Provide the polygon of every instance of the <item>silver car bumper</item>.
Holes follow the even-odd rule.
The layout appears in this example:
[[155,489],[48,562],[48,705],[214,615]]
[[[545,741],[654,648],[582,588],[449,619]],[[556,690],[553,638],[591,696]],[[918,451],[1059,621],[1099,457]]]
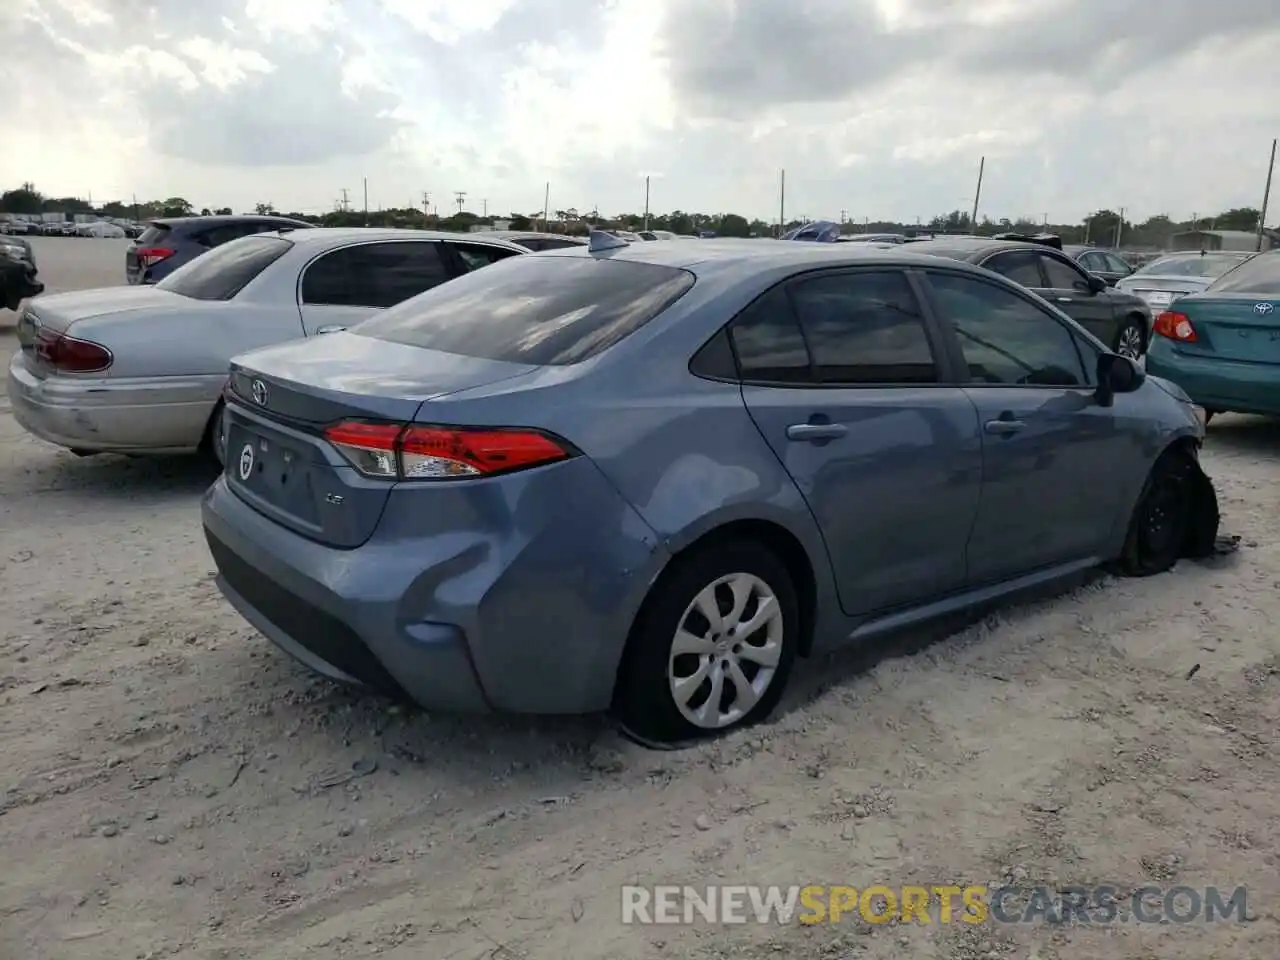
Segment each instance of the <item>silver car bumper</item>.
[[58,446],[96,452],[183,453],[195,451],[200,445],[226,376],[111,379],[56,376],[37,377],[28,369],[22,351],[12,357],[8,377],[8,392],[13,416],[27,432]]

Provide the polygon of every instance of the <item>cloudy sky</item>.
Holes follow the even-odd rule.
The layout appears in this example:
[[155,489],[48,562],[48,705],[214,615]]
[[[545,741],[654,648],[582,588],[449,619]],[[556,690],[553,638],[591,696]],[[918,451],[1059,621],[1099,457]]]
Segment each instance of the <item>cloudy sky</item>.
[[321,213],[347,190],[356,207],[367,176],[371,207],[419,204],[426,190],[443,213],[461,189],[475,211],[539,210],[549,181],[551,209],[641,210],[646,172],[652,175],[652,206],[777,218],[779,168],[786,168],[788,216],[912,219],[970,206],[979,156],[987,156],[982,213],[1069,221],[1102,206],[1182,217],[1260,202],[1271,139],[1280,133],[1280,20],[1274,0],[558,0],[0,0],[0,186],[31,180],[46,193],[110,198],[184,196],[198,207],[272,202],[279,209]]

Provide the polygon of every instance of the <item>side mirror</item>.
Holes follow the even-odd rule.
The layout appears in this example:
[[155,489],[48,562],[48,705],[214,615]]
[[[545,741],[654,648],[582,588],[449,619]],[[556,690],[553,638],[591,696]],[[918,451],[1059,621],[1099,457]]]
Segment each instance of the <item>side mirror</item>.
[[1106,290],[1108,286],[1107,281],[1103,278],[1091,272],[1088,276],[1089,287],[1092,293],[1096,294]]
[[1104,353],[1099,356],[1097,363],[1097,382],[1096,399],[1101,406],[1108,407],[1112,405],[1115,395],[1134,392],[1141,386],[1145,379],[1145,371],[1131,359],[1114,353]]

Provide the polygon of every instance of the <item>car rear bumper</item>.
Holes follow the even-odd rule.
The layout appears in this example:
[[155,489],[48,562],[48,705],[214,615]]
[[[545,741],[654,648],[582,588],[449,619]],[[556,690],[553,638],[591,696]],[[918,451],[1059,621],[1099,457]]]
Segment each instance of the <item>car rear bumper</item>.
[[1276,365],[1199,357],[1182,352],[1165,338],[1157,337],[1146,357],[1146,372],[1172,381],[1184,389],[1194,403],[1209,410],[1280,416],[1280,365]]
[[28,370],[21,350],[11,360],[8,377],[8,392],[14,417],[28,433],[63,447],[100,452],[161,453],[186,453],[198,450],[225,376],[112,380],[108,378],[37,377]]
[[[275,645],[323,675],[405,695],[425,708],[450,711],[570,714],[595,712],[610,706],[618,666],[632,620],[665,555],[652,532],[584,457],[535,480],[514,475],[476,513],[486,521],[477,530],[455,501],[430,503],[435,492],[400,483],[373,538],[358,549],[341,549],[311,540],[270,520],[239,497],[222,476],[204,496],[202,511],[205,534],[218,569],[217,584],[230,603]],[[529,523],[501,516],[502,504],[528,513]]]

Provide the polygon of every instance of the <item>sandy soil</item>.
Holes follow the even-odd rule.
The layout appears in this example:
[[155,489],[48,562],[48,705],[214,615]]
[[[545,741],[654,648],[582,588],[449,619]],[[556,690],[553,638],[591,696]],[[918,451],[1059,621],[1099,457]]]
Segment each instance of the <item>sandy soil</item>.
[[[684,753],[651,753],[619,740],[602,720],[461,719],[413,714],[315,679],[277,653],[224,604],[214,589],[196,507],[212,472],[200,463],[79,459],[23,435],[0,401],[0,958],[329,958],[630,960],[634,958],[936,958],[940,960],[1274,958],[1280,939],[1280,804],[1276,730],[1280,714],[1280,484],[1280,427],[1240,417],[1215,421],[1205,459],[1222,495],[1226,528],[1246,538],[1236,556],[1139,582],[1102,580],[923,645],[924,637],[873,665],[851,655],[802,668],[783,712],[769,724]],[[1248,886],[1247,921],[1183,925],[1031,926],[633,927],[619,923],[622,883],[995,883]],[[55,277],[52,256],[45,277],[53,288],[85,285],[79,274]],[[98,241],[58,241],[98,255]],[[0,330],[0,355],[13,351],[13,336]]]

